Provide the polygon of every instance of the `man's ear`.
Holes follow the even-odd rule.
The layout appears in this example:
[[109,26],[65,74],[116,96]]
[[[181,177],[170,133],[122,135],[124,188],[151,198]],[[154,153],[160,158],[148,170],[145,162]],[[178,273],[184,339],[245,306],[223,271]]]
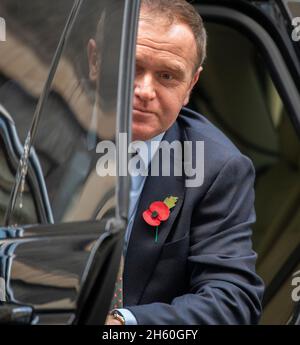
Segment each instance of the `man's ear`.
[[196,83],[198,82],[199,78],[200,75],[203,70],[203,68],[204,67],[200,66],[195,73],[191,81],[191,83],[186,95],[185,99],[184,100],[183,106],[186,106],[188,104],[190,97],[191,92]]
[[97,53],[97,49],[96,42],[94,39],[90,39],[88,43],[87,49],[89,65],[89,77],[90,81],[95,82],[97,81],[99,70],[99,63]]

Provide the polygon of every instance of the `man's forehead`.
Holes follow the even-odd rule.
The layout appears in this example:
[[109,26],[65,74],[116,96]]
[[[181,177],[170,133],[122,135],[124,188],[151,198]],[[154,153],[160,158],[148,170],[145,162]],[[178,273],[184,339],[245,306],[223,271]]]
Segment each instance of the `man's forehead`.
[[158,54],[152,54],[153,50],[149,52],[144,50],[142,45],[138,45],[136,55],[137,61],[140,65],[145,64],[152,65],[158,68],[164,69],[178,73],[184,76],[187,66],[184,60],[179,55],[175,54],[171,54],[170,52],[165,52],[160,50]]
[[159,19],[147,20],[140,19],[139,26],[137,41],[137,45],[143,47],[147,47],[150,49],[177,55],[181,57],[189,60],[196,56],[196,45],[194,37],[192,32],[188,26],[181,23],[175,22],[170,25],[166,25]]

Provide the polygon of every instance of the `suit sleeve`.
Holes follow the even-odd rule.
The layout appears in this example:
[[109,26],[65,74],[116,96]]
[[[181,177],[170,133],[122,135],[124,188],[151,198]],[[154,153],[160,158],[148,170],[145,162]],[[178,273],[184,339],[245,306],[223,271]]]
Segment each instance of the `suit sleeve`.
[[253,183],[255,175],[253,165],[247,157],[240,155],[236,155],[226,162],[219,172],[202,200],[195,203],[190,230],[190,247],[188,259],[189,275],[189,293],[176,297],[170,304],[164,303],[153,303],[128,307],[137,320],[137,324],[145,324],[152,325],[159,324],[164,325],[187,324],[191,325],[226,324],[257,324],[259,320],[264,286],[262,281],[255,272],[256,253],[252,249],[251,232],[251,225],[255,220]]

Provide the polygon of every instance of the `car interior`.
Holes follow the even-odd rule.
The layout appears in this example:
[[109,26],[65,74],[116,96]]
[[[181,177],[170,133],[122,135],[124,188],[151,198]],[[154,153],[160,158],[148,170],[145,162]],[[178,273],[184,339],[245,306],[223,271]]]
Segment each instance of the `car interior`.
[[[258,253],[257,270],[262,277],[266,285],[266,291],[264,305],[265,311],[262,318],[261,323],[287,323],[291,315],[294,305],[292,299],[286,298],[291,292],[291,274],[297,270],[297,266],[281,269],[300,243],[300,205],[300,142],[299,137],[289,118],[283,102],[278,93],[268,71],[268,67],[258,48],[245,36],[240,32],[226,25],[210,22],[206,24],[209,39],[208,46],[208,57],[198,83],[191,97],[190,106],[204,115],[226,134],[237,146],[241,152],[252,159],[256,172],[255,190],[256,194],[255,205],[257,220],[253,227],[253,240],[254,250]],[[279,278],[285,283],[273,288],[271,287]],[[285,303],[279,303],[283,295],[285,291]]]

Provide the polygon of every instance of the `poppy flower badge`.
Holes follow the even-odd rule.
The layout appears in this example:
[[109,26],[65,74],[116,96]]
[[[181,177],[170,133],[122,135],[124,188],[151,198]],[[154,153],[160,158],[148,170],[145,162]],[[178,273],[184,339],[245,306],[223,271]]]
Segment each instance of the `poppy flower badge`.
[[151,203],[148,209],[144,211],[142,216],[145,221],[145,222],[151,226],[155,227],[156,230],[155,235],[155,242],[159,241],[158,240],[158,228],[160,224],[168,219],[170,215],[170,211],[176,204],[178,200],[178,197],[170,196],[163,201],[155,201]]

